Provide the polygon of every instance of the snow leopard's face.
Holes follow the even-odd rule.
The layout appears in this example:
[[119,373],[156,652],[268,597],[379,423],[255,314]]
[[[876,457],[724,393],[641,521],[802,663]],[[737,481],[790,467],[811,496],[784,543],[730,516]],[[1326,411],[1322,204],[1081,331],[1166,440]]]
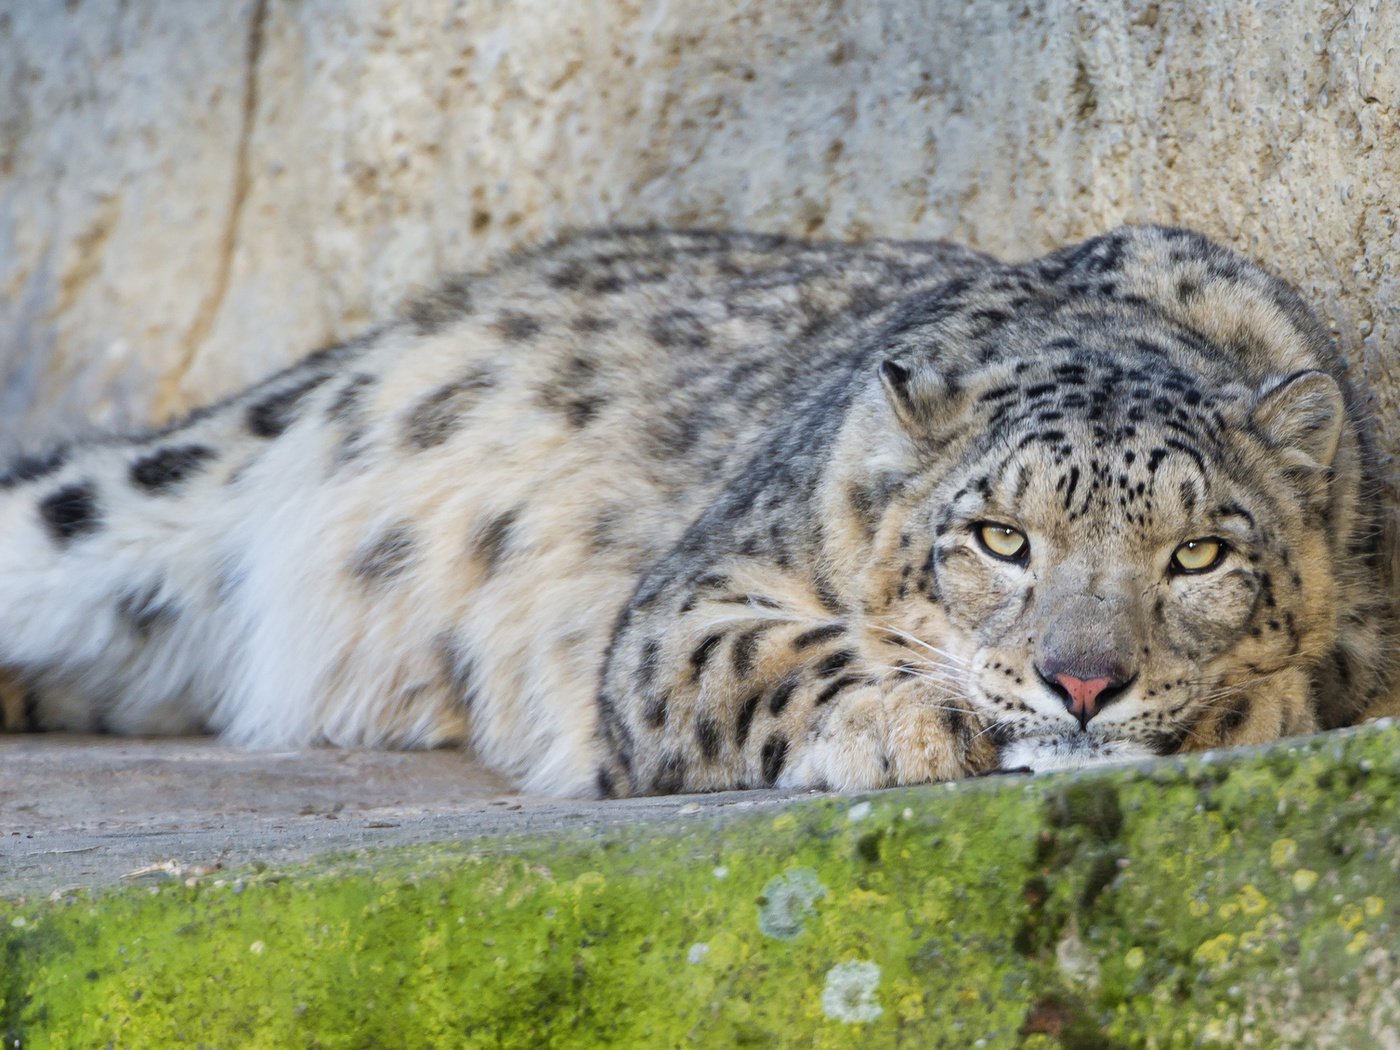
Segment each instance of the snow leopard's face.
[[1230,743],[1263,741],[1309,728],[1307,657],[1331,628],[1332,591],[1324,546],[1300,504],[1280,485],[1278,457],[1240,426],[1250,407],[1201,389],[1187,376],[1136,371],[1121,360],[1079,358],[1077,364],[1029,368],[993,402],[1011,404],[1000,435],[941,486],[933,529],[929,591],[943,605],[960,647],[969,701],[1000,748],[1003,767],[1057,768],[1102,759],[1164,754]]
[[938,637],[937,647],[914,645],[918,671],[966,702],[998,749],[1001,768],[1050,769],[1271,739],[1313,729],[1314,668],[1337,641],[1336,513],[1352,496],[1349,465],[1335,461],[1345,441],[1344,397],[1333,378],[1309,369],[1245,383],[1226,349],[1135,305],[1062,320],[1053,301],[1036,322],[981,306],[987,351],[958,329],[962,350],[949,353],[937,332],[883,371],[885,393],[923,453],[923,478],[904,505],[898,547],[884,554],[890,575],[871,591],[891,597],[883,614],[915,638]]

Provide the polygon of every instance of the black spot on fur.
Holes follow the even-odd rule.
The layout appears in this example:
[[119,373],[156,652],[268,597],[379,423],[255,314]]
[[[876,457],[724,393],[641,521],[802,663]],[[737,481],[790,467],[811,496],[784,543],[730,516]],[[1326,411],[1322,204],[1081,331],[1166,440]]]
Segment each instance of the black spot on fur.
[[819,626],[808,630],[795,637],[792,644],[794,649],[801,650],[838,636],[844,633],[846,625],[839,623],[832,623]]
[[40,501],[37,507],[52,537],[60,543],[66,543],[99,530],[103,524],[96,496],[95,486],[90,481],[63,486]]
[[837,613],[842,613],[846,611],[845,605],[838,596],[829,581],[819,575],[813,582],[814,591],[819,602],[828,612]]
[[731,658],[734,674],[741,681],[747,678],[752,672],[758,638],[765,628],[761,626],[750,629],[736,636],[732,645]]
[[457,379],[438,388],[423,398],[410,410],[405,418],[403,430],[404,439],[409,446],[419,449],[426,449],[442,445],[465,424],[464,417],[496,383],[488,369],[478,368]]
[[615,322],[610,319],[600,317],[593,314],[583,314],[571,320],[570,325],[571,330],[580,335],[590,335],[609,330],[615,326]]
[[178,617],[178,607],[173,603],[161,600],[162,582],[158,581],[144,588],[124,591],[117,600],[117,615],[139,639],[147,640],[159,626],[173,622]]
[[327,409],[327,418],[341,428],[340,442],[334,454],[334,461],[336,465],[351,461],[362,452],[365,437],[364,404],[365,396],[376,381],[376,377],[366,373],[360,373],[353,376],[340,389]]
[[1187,740],[1194,733],[1195,725],[1188,722],[1170,731],[1164,731],[1154,735],[1149,745],[1154,754],[1161,756],[1172,755],[1178,753]]
[[660,640],[654,639],[648,639],[643,643],[637,667],[638,684],[643,689],[648,689],[654,678],[661,646]]
[[815,698],[814,706],[822,706],[829,702],[838,694],[848,688],[859,683],[862,679],[857,675],[844,675],[827,685]]
[[765,741],[761,753],[762,772],[764,781],[767,786],[771,786],[775,783],[785,764],[789,746],[787,739],[774,733]]
[[1019,393],[1021,388],[1013,384],[1010,384],[990,389],[978,396],[978,403],[999,400],[1010,397]]
[[416,554],[416,544],[409,526],[405,523],[398,523],[388,529],[378,537],[360,548],[351,567],[352,574],[368,585],[381,584],[397,578],[408,568]]
[[485,524],[476,535],[473,541],[473,550],[476,557],[481,563],[487,575],[493,573],[501,562],[508,556],[512,533],[520,511],[516,508],[497,515]]
[[664,756],[661,764],[653,780],[652,789],[656,794],[673,794],[683,790],[686,767],[685,762],[679,754],[672,753]]
[[454,637],[450,631],[446,631],[438,637],[437,650],[442,669],[442,675],[452,699],[463,707],[471,708],[475,697],[475,667],[470,652],[462,642]]
[[1248,717],[1252,706],[1252,699],[1246,695],[1242,695],[1231,701],[1221,718],[1221,730],[1227,733],[1233,732],[1241,727]]
[[947,707],[939,712],[940,719],[949,733],[960,740],[964,748],[970,743],[971,732],[968,714],[966,711],[953,707]]
[[1067,484],[1065,489],[1063,506],[1067,509],[1071,506],[1073,499],[1080,477],[1080,470],[1078,466],[1072,466],[1069,472]]
[[539,397],[541,404],[550,409],[564,413],[572,426],[577,429],[587,426],[610,400],[598,380],[597,362],[580,354],[575,354],[570,357],[550,384],[541,389]]
[[21,729],[26,732],[43,732],[45,728],[42,721],[40,709],[42,705],[43,696],[40,690],[34,686],[26,689],[22,699]]
[[714,572],[706,572],[694,580],[694,585],[697,590],[711,591],[726,589],[730,583],[730,578],[726,574]]
[[716,647],[721,643],[723,637],[722,633],[713,633],[705,638],[691,654],[689,659],[692,669],[692,678],[698,678]]
[[761,692],[755,692],[743,701],[739,709],[736,720],[736,743],[741,749],[747,739],[753,719],[762,696]]
[[847,490],[847,499],[864,532],[869,536],[873,535],[888,505],[905,484],[906,479],[901,475],[886,472],[865,484],[851,484]]
[[771,714],[777,716],[786,707],[800,681],[799,677],[794,674],[788,676],[777,685],[770,698],[768,707]]
[[575,290],[581,287],[586,276],[585,270],[581,262],[577,260],[571,260],[549,274],[545,280],[551,287],[562,290]]
[[130,478],[134,486],[153,494],[167,493],[188,479],[202,472],[215,454],[214,450],[204,445],[191,444],[162,448],[135,461],[130,468]]
[[344,420],[353,416],[362,408],[364,394],[375,381],[375,376],[365,373],[358,373],[352,377],[340,390],[330,404],[327,411],[328,417],[334,420]]
[[596,776],[596,789],[600,799],[612,799],[616,797],[616,790],[612,776],[606,768],[599,766]]
[[844,668],[857,656],[853,650],[840,650],[826,657],[815,667],[818,677],[828,677]]
[[506,339],[513,341],[523,341],[530,340],[540,332],[541,324],[538,319],[529,315],[514,311],[509,311],[502,314],[495,326],[497,331]]
[[248,407],[246,415],[246,425],[253,435],[263,438],[275,438],[281,434],[297,420],[306,397],[330,378],[330,373],[312,375],[289,387],[279,390]]
[[709,345],[710,337],[705,325],[693,312],[678,308],[654,319],[649,327],[650,334],[654,341],[664,347],[676,349],[701,350]]
[[586,284],[586,290],[594,294],[606,295],[620,291],[624,285],[622,278],[615,274],[604,274],[593,277]]
[[718,722],[712,717],[708,715],[701,715],[696,721],[696,738],[703,758],[707,761],[713,761],[718,755],[720,747],[720,728]]
[[41,479],[58,471],[68,460],[69,451],[67,446],[60,446],[44,454],[26,455],[14,459],[0,475],[0,490],[7,490],[23,483]]
[[645,723],[652,728],[659,729],[665,724],[667,718],[669,703],[669,695],[663,691],[649,698],[644,708],[642,717]]
[[456,277],[449,280],[427,296],[411,304],[407,309],[406,317],[417,335],[431,335],[469,314],[473,308],[469,279],[465,277]]
[[1168,438],[1164,441],[1165,445],[1189,456],[1195,461],[1202,474],[1209,474],[1206,462],[1201,452],[1196,448],[1183,442]]

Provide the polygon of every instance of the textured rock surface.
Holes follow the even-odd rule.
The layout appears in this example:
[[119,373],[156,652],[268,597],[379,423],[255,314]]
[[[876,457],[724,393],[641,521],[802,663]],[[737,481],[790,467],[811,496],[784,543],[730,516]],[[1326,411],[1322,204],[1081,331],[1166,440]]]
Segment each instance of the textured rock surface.
[[1380,725],[1229,756],[1209,755],[1081,775],[1000,779],[801,802],[745,814],[712,798],[679,807],[669,819],[384,851],[307,866],[147,876],[142,884],[104,893],[0,900],[0,1033],[7,1048],[226,1046],[345,1047],[747,1046],[1016,1048],[1392,1048],[1400,1044],[1400,974],[1394,952],[1400,908],[1400,728]]
[[614,222],[725,225],[848,238],[872,235],[951,237],[1019,257],[1129,219],[1191,224],[1260,258],[1298,284],[1334,323],[1359,375],[1376,394],[1391,451],[1400,439],[1392,348],[1400,332],[1393,191],[1400,162],[1400,9],[1393,0],[1200,4],[1187,0],[1125,5],[1104,0],[1011,7],[997,0],[930,6],[911,0],[864,4],[713,0],[631,2],[319,0],[110,5],[76,2],[0,5],[0,416],[9,435],[49,435],[90,417],[107,424],[157,418],[234,389],[311,346],[354,333],[442,270],[472,266],[498,252],[572,226]]
[[[350,850],[517,835],[548,835],[567,828],[606,829],[675,819],[694,800],[679,795],[602,802],[526,796],[458,750],[392,752],[324,748],[283,752],[247,752],[207,738],[143,739],[46,734],[0,737],[0,897],[61,895],[75,889],[110,887],[135,871],[199,873],[263,863],[281,866]],[[704,796],[702,810],[709,814],[734,814],[784,805],[795,793],[761,790]]]

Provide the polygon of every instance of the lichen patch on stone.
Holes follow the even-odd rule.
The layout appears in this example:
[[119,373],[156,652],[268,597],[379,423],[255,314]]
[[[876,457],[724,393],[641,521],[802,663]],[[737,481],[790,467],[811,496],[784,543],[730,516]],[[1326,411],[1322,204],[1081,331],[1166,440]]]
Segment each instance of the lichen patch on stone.
[[759,902],[758,926],[765,935],[780,940],[792,940],[802,933],[809,918],[815,911],[815,902],[825,896],[827,892],[814,871],[804,868],[793,868],[771,879],[764,887]]
[[854,961],[835,965],[828,971],[822,995],[823,1012],[829,1018],[847,1023],[864,1023],[876,1020],[884,1013],[877,997],[881,974],[880,966],[870,961]]

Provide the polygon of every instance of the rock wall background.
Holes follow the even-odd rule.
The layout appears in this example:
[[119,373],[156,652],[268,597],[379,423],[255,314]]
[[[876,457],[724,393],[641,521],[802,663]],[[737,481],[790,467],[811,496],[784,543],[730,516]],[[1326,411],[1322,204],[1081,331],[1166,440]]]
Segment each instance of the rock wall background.
[[570,227],[617,222],[744,227],[828,237],[949,237],[1019,258],[1126,220],[1192,225],[1261,259],[1299,285],[1329,319],[1377,403],[1391,454],[1400,447],[1395,192],[1400,175],[1400,5],[1392,0],[1211,2],[876,0],[864,4],[799,0],[242,0],[213,3],[0,0],[0,430],[29,441],[78,427],[158,420],[234,389],[314,346],[353,334],[444,270],[475,267],[499,252]]

